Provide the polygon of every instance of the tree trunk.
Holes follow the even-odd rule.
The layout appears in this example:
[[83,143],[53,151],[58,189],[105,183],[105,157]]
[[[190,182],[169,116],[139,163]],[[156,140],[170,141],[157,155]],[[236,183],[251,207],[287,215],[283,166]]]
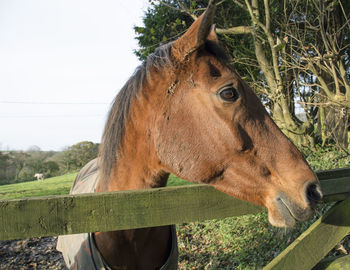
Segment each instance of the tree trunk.
[[[313,132],[313,129],[309,122],[303,123],[297,120],[294,114],[294,95],[291,95],[288,86],[290,82],[283,81],[281,74],[281,67],[278,58],[281,57],[274,43],[273,36],[270,29],[270,24],[269,9],[267,1],[265,1],[265,25],[260,20],[260,14],[257,0],[252,0],[251,6],[247,0],[246,0],[246,4],[252,19],[252,32],[254,43],[256,57],[260,67],[264,74],[268,88],[269,97],[271,101],[271,116],[279,127],[298,147],[307,146],[314,146],[314,140],[310,135],[309,131]],[[265,44],[268,44],[271,54],[270,58]],[[293,79],[292,77],[288,76],[288,78]]]

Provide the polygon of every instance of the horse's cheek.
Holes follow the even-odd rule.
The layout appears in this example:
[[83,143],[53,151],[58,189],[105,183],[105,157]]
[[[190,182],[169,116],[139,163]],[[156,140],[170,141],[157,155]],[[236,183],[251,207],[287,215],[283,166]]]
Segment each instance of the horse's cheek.
[[171,130],[166,127],[166,125],[162,125],[156,133],[155,136],[155,146],[156,150],[160,163],[164,165],[171,173],[175,173],[177,176],[183,170],[180,165],[181,161],[183,158],[184,153],[178,152],[177,149],[181,149],[181,146],[176,139],[178,135],[176,130],[172,132]]

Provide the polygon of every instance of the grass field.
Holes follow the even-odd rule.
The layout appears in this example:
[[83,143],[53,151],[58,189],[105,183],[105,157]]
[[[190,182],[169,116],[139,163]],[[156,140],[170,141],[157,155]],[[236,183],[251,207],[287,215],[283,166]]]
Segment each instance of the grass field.
[[77,173],[72,173],[64,175],[45,179],[42,181],[34,181],[5,185],[0,186],[0,199],[12,199],[28,197],[39,196],[60,195],[64,194],[68,194],[71,186]]
[[[69,194],[70,189],[77,174],[78,173],[72,173],[64,175],[50,178],[48,178],[43,181],[36,181],[38,180],[28,182],[6,185],[0,185],[0,199],[13,199],[31,197],[57,195]],[[171,175],[168,181],[168,186],[177,186],[181,185],[192,184]]]

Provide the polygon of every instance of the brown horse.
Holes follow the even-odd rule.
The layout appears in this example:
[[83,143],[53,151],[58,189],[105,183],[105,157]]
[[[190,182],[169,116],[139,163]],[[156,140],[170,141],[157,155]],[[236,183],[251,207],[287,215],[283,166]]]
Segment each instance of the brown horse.
[[[212,23],[215,5],[211,2],[204,14],[197,19],[183,36],[174,42],[158,48],[136,71],[117,96],[110,111],[104,132],[100,151],[98,175],[94,192],[145,189],[165,186],[170,173],[192,182],[208,184],[221,191],[238,198],[267,207],[270,224],[282,227],[294,226],[295,222],[308,219],[313,213],[313,207],[322,197],[318,180],[302,155],[274,123],[255,94],[228,64],[226,56],[220,46]],[[173,230],[171,225],[151,228],[93,233],[93,240],[105,263],[112,269],[164,269],[175,240],[172,236]]]

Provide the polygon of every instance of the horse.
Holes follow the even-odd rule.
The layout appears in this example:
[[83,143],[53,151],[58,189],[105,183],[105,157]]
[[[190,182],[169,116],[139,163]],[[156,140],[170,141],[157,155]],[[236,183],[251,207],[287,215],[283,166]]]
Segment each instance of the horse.
[[[213,24],[215,2],[211,1],[205,11],[189,28],[183,35],[176,40],[160,47],[139,66],[117,95],[110,110],[103,135],[98,159],[92,161],[85,166],[76,178],[71,193],[121,191],[165,187],[170,173],[193,183],[205,183],[229,195],[267,208],[269,222],[276,227],[291,227],[298,221],[308,220],[313,214],[316,203],[322,199],[322,192],[317,178],[300,152],[275,124],[254,92],[239,76],[231,66],[225,52],[220,45]],[[148,228],[90,233],[73,238],[69,236],[60,236],[57,247],[62,251],[67,265],[74,269],[177,269],[177,247],[174,225]]]
[[37,173],[34,175],[35,179],[36,177],[38,181],[43,181],[44,179],[44,174],[41,173]]

